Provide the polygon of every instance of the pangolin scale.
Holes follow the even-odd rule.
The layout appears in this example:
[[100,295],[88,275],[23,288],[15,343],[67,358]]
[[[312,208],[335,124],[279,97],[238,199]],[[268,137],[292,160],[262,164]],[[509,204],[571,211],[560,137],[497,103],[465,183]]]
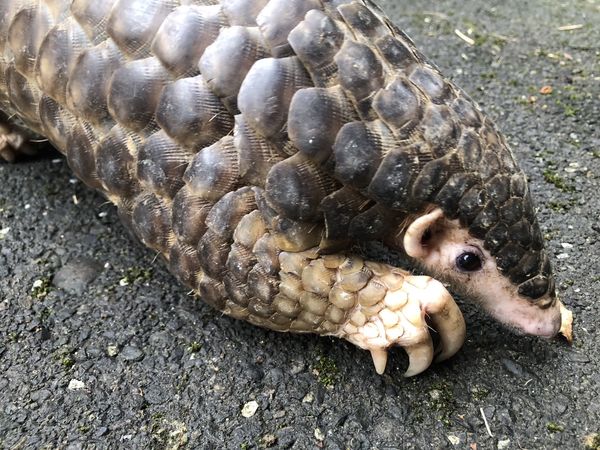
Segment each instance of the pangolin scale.
[[[460,312],[441,282],[351,254],[355,242],[376,239],[405,252],[432,274],[475,297],[490,297],[474,275],[453,274],[429,262],[426,239],[439,228],[453,230],[448,239],[465,231],[482,259],[494,264],[492,273],[480,264],[486,277],[496,277],[525,319],[504,320],[502,308],[484,303],[485,308],[512,327],[549,337],[560,331],[570,337],[570,314],[557,299],[550,265],[526,181],[502,135],[479,107],[421,54],[410,40],[370,0],[4,0],[0,5],[0,110],[0,155],[9,160],[30,149],[24,127],[46,138],[65,155],[76,176],[114,202],[122,219],[147,246],[164,256],[171,271],[210,305],[234,317],[275,330],[337,335],[371,351],[378,372],[384,372],[387,347],[400,344],[410,354],[409,376],[427,368],[435,356],[429,325],[439,333],[438,360],[451,356],[463,343],[465,325]],[[472,252],[463,254],[462,267],[475,268]]]

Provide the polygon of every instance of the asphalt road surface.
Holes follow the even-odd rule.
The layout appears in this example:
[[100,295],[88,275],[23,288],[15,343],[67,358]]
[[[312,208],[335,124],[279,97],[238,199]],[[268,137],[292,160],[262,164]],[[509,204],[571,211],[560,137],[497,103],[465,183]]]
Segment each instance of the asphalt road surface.
[[549,449],[600,448],[600,145],[600,5],[597,0],[413,1],[385,0],[380,4],[442,70],[468,91],[501,126],[528,175],[539,207],[539,216],[556,270],[560,295],[575,314],[575,345],[515,336],[466,303],[460,302],[468,324],[467,341],[456,357],[411,380],[401,377],[408,361],[401,351],[394,352],[384,376],[375,375],[369,354],[334,339],[273,333],[218,315],[179,286],[153,254],[133,240],[118,221],[114,208],[71,176],[65,161],[56,154],[14,165],[0,164],[0,449],[51,448],[193,448],[464,449]]

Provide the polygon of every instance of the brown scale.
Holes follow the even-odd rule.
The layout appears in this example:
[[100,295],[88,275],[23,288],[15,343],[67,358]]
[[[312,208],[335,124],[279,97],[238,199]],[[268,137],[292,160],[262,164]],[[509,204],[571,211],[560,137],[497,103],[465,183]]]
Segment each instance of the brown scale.
[[236,191],[228,193],[213,206],[205,220],[208,230],[200,240],[198,250],[202,266],[208,275],[215,278],[220,276],[228,258],[229,248],[233,241],[233,236],[235,229],[244,216],[256,208],[254,192],[247,186]]
[[453,174],[463,170],[460,160],[455,152],[451,152],[444,156],[433,160],[426,163],[415,172],[418,174],[413,181],[409,198],[425,202],[432,202],[436,197],[438,193]]
[[239,223],[245,215],[256,209],[255,193],[251,187],[244,187],[227,194],[216,203],[211,210],[206,220],[207,227],[215,232],[228,239],[233,239],[234,232]]
[[140,189],[139,183],[139,179],[135,177],[135,160],[134,155],[137,155],[139,147],[141,146],[141,138],[138,134],[130,132],[122,127],[117,125],[99,142],[94,151],[96,172],[98,178],[102,184],[103,190],[113,196],[129,198],[139,193]]
[[332,18],[318,10],[311,10],[306,15],[304,20],[289,33],[288,41],[295,53],[305,66],[310,75],[316,87],[327,87],[338,83],[337,76],[338,69],[334,57],[344,41],[344,34]]
[[239,113],[238,104],[238,94],[242,83],[255,62],[268,56],[268,51],[264,44],[258,28],[254,27],[231,26],[223,29],[215,41],[207,47],[199,61],[199,68],[204,79],[214,94],[221,98],[227,109],[234,115]]
[[150,130],[156,127],[155,120],[155,112],[160,100],[163,88],[171,78],[169,73],[156,58],[152,57],[126,63],[115,71],[110,81],[108,97],[108,109],[113,119],[123,126],[137,132],[145,130]]
[[350,40],[346,40],[340,50],[335,57],[335,61],[339,69],[339,78],[341,86],[347,91],[353,100],[360,115],[363,120],[371,120],[375,118],[371,106],[372,100],[376,92],[383,88],[385,83],[385,76],[383,68],[377,56],[371,48],[367,45]]
[[95,159],[95,149],[99,142],[95,132],[90,123],[83,120],[79,120],[72,129],[67,141],[67,161],[70,167],[78,178],[85,182],[89,186],[95,189],[102,190],[102,185],[96,172]]
[[134,201],[132,213],[133,227],[135,232],[145,245],[163,254],[168,254],[169,249],[175,239],[171,228],[170,205],[162,198],[152,193],[145,192],[139,195]]
[[226,262],[229,255],[230,247],[231,243],[229,238],[215,231],[208,229],[201,238],[198,244],[197,249],[201,266],[204,272],[209,276],[216,279],[221,279]]
[[196,249],[193,247],[177,242],[171,247],[168,258],[168,264],[171,271],[177,278],[187,286],[191,288],[196,289],[198,281],[198,275],[201,270],[200,264]]
[[391,31],[372,9],[358,2],[340,2],[342,3],[338,8],[339,13],[348,26],[352,31],[355,36],[361,38],[367,42],[380,37],[390,34]]
[[252,250],[257,259],[258,262],[264,272],[269,275],[276,275],[279,271],[280,268],[279,253],[281,249],[275,236],[271,233],[266,233],[259,239],[258,239]]
[[292,99],[294,95],[298,90],[311,85],[310,78],[297,57],[287,57],[285,58],[267,58],[257,61],[249,71],[240,89],[238,97],[238,106],[248,124],[258,131],[262,135],[268,138],[280,136],[284,132]]
[[419,126],[419,131],[423,133],[423,139],[430,144],[434,158],[443,158],[448,152],[456,147],[461,132],[454,115],[447,106],[429,105],[425,111],[423,119]]
[[398,146],[396,139],[382,121],[378,120],[371,122],[356,121],[344,125],[338,133],[333,149],[334,153],[334,172],[336,179],[345,184],[362,190],[367,187],[373,178],[385,154]]
[[83,29],[90,40],[95,44],[106,38],[107,31],[108,19],[111,9],[118,0],[105,0],[101,1],[95,0],[73,0],[70,7],[71,13]]
[[315,163],[301,153],[297,154],[275,165],[269,173],[266,182],[266,197],[272,207],[280,214],[287,218],[302,221],[316,221],[321,215],[319,207],[322,200],[337,189],[338,183]]
[[198,62],[207,47],[215,41],[221,28],[227,25],[219,5],[207,6],[193,6],[180,6],[166,17],[153,40],[151,48],[152,52],[175,77],[196,75],[199,73]]
[[163,196],[173,198],[180,190],[184,186],[183,175],[193,155],[187,150],[181,147],[162,130],[151,135],[138,147],[139,151],[137,154],[137,171],[136,175],[140,182],[145,188],[158,193]]
[[175,0],[117,0],[111,10],[107,26],[107,32],[121,50],[127,55],[134,58],[142,58],[149,55],[152,41],[161,24],[169,14],[179,3]]
[[276,164],[284,160],[286,156],[280,147],[274,143],[258,134],[253,128],[248,126],[242,114],[235,117],[234,144],[238,151],[240,176],[243,182],[249,185],[264,187],[267,176],[272,167]]
[[203,301],[216,309],[220,311],[224,310],[227,302],[227,294],[223,283],[218,281],[204,273],[200,272],[199,277],[198,285],[197,289]]
[[287,218],[280,215],[269,205],[265,195],[265,191],[259,188],[255,188],[256,199],[258,208],[278,248],[285,251],[296,252],[303,251],[317,246],[321,242],[323,230],[321,226],[313,222],[303,222]]
[[350,238],[356,240],[383,240],[387,241],[395,237],[389,235],[389,230],[395,230],[400,223],[403,216],[396,211],[392,211],[382,204],[368,205],[369,207],[367,210],[357,215],[351,219],[348,231]]
[[24,76],[32,79],[35,75],[35,64],[40,45],[47,33],[54,24],[52,14],[44,5],[35,5],[27,6],[17,12],[12,21],[8,30],[8,44],[14,58],[14,65],[17,71]]
[[402,139],[407,138],[415,126],[420,122],[423,112],[423,100],[421,95],[412,83],[402,76],[398,77],[375,95],[373,99],[373,110],[384,123],[391,128],[396,135]]
[[213,205],[213,203],[206,200],[200,195],[195,194],[185,185],[173,199],[172,212],[172,224],[173,230],[180,242],[193,247],[197,246],[200,239],[207,229],[205,221]]
[[83,50],[91,46],[89,41],[84,31],[73,18],[69,17],[65,21],[48,32],[40,46],[36,64],[37,82],[43,92],[62,104],[66,104],[66,96],[68,76],[75,65],[77,58]]
[[239,183],[239,170],[237,154],[237,150],[233,144],[233,137],[227,136],[216,143],[209,147],[203,149],[195,155],[184,174],[183,179],[191,191],[209,201],[216,201],[235,188]]
[[48,96],[42,96],[39,105],[39,115],[42,125],[43,133],[58,150],[63,154],[67,154],[67,145],[69,136],[77,121],[76,117],[60,104]]
[[41,127],[40,123],[38,106],[41,96],[41,92],[36,85],[30,83],[27,78],[17,71],[14,65],[10,65],[5,69],[6,83],[8,91],[8,97],[11,105],[23,120],[25,120],[30,128],[39,133]]
[[220,2],[223,12],[226,16],[230,26],[239,26],[252,27],[256,26],[256,18],[260,12],[270,0],[221,0]]
[[307,12],[314,9],[321,9],[321,2],[318,0],[298,0],[291,2],[288,0],[270,0],[261,11],[256,20],[263,36],[274,57],[279,58],[291,55],[292,50],[288,41],[288,37],[290,33],[304,18]]
[[319,245],[320,249],[330,252],[334,250],[346,249],[351,242],[350,237],[350,226],[352,219],[362,213],[372,205],[372,201],[350,187],[344,186],[339,190],[329,195],[322,200],[320,205],[323,212],[325,229],[323,240]]
[[420,66],[415,68],[409,76],[409,80],[413,83],[430,98],[433,103],[440,104],[447,102],[452,94],[452,90],[449,85],[440,74],[437,70],[427,66]]
[[382,63],[388,65],[390,72],[399,71],[406,73],[412,70],[413,65],[423,62],[423,56],[418,52],[409,38],[403,34],[400,36],[385,35],[375,40],[375,46],[379,52],[383,57]]
[[97,125],[101,124],[111,119],[108,110],[108,103],[109,83],[114,72],[123,63],[123,56],[112,40],[106,40],[93,47],[84,51],[78,58],[68,80],[66,106],[76,115]]
[[358,118],[354,108],[340,87],[328,88],[308,88],[299,90],[294,96],[289,109],[288,128],[288,134],[291,141],[296,148],[306,156],[317,163],[322,164],[330,158],[338,132],[346,123],[354,121]]
[[183,146],[196,151],[213,144],[226,135],[231,133],[233,128],[233,119],[216,95],[209,88],[201,75],[195,77],[181,79],[167,85],[163,88],[156,110],[156,122],[169,136]]

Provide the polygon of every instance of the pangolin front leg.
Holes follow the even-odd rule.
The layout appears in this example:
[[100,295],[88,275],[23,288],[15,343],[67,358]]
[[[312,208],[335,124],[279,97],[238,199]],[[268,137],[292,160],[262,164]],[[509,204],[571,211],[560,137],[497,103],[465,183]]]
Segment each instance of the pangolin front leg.
[[280,294],[284,301],[295,299],[303,309],[299,320],[309,322],[325,316],[330,323],[341,323],[336,330],[326,322],[323,331],[344,338],[359,347],[370,351],[377,371],[381,375],[386,368],[388,347],[402,346],[409,354],[410,364],[405,376],[417,375],[429,367],[435,355],[428,320],[439,335],[438,360],[444,360],[455,354],[464,342],[465,324],[461,313],[453,299],[441,283],[427,276],[414,276],[403,270],[384,264],[366,261],[358,257],[339,254],[317,257],[312,251],[293,254],[285,252],[280,253],[281,271]]
[[[201,259],[211,267],[210,261],[214,262],[214,279],[210,273],[201,275],[200,290],[204,298],[211,299],[214,306],[235,317],[278,331],[311,332],[344,338],[359,347],[370,351],[378,374],[384,372],[387,360],[387,349],[392,346],[402,346],[407,352],[411,361],[405,376],[416,375],[429,367],[435,355],[430,327],[438,334],[437,360],[444,360],[458,351],[465,338],[465,324],[461,313],[454,301],[441,283],[427,276],[414,276],[407,272],[389,265],[365,260],[355,255],[342,253],[322,255],[318,247],[303,251],[295,251],[299,243],[293,242],[294,232],[293,226],[282,231],[273,230],[259,210],[252,210],[239,219],[233,233],[228,236],[223,230],[217,217],[212,221],[208,233],[211,238],[201,245]],[[241,204],[252,204],[252,191],[243,188],[231,194],[227,210],[239,210]],[[227,274],[222,283],[217,280],[220,263],[227,268]],[[193,269],[191,274],[183,274],[182,279],[194,280]],[[231,242],[229,251],[220,251],[227,246],[218,242]],[[181,259],[177,258],[172,264],[181,268]]]

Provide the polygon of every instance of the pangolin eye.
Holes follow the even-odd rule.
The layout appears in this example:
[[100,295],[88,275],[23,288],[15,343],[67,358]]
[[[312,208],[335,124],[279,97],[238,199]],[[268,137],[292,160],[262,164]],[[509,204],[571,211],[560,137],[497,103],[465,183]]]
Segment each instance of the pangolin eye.
[[471,252],[464,252],[456,258],[456,265],[459,270],[465,272],[472,272],[480,270],[482,267],[482,262],[481,258],[477,253]]

